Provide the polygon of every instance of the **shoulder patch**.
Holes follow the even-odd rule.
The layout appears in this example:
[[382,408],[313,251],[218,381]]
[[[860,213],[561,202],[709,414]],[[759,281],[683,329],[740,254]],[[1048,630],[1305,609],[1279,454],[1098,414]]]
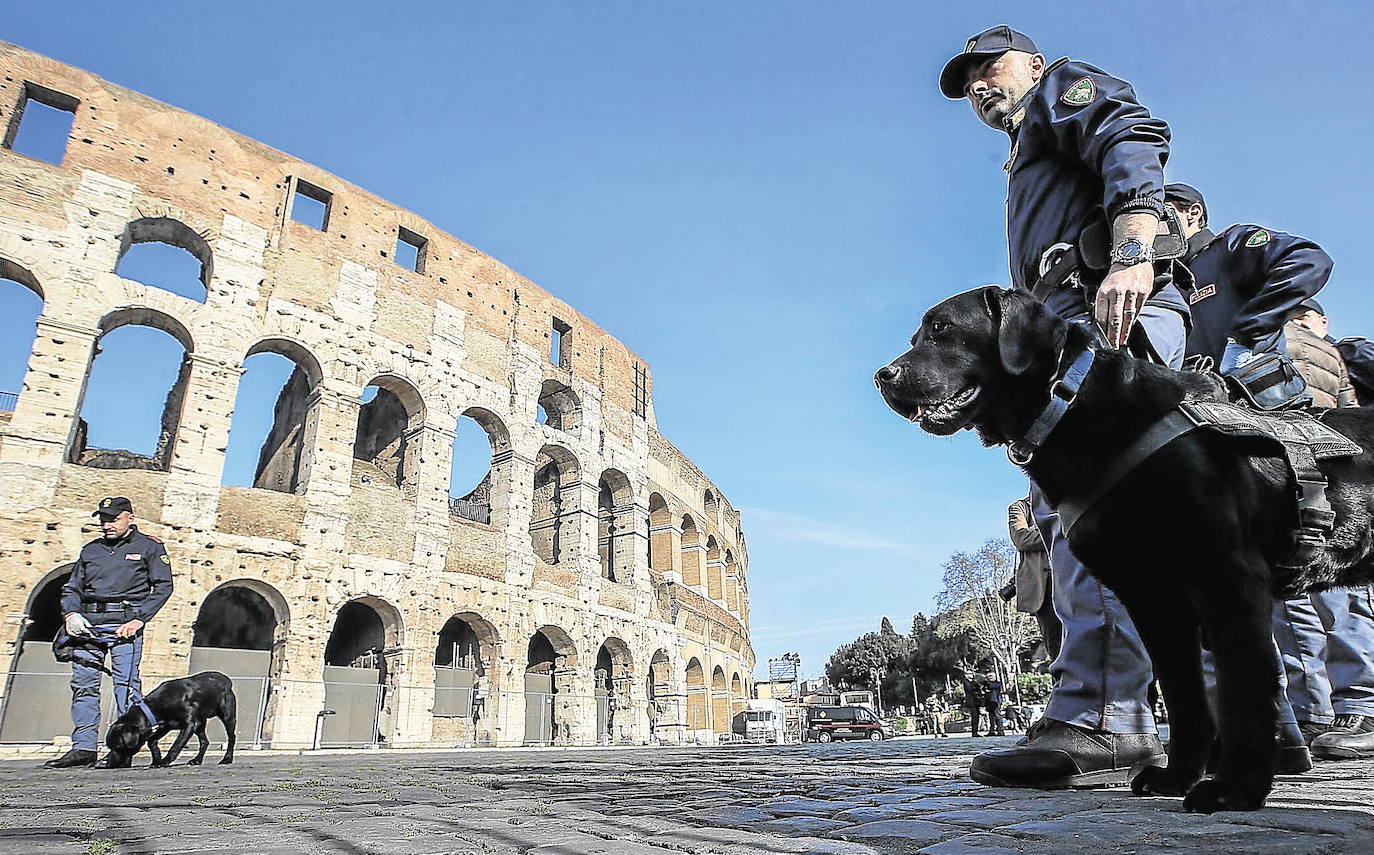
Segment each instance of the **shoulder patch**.
[[1266,229],[1260,228],[1255,231],[1245,242],[1245,246],[1253,248],[1263,246],[1270,242],[1271,238],[1270,234]]
[[1060,101],[1069,106],[1082,106],[1090,103],[1096,98],[1097,90],[1091,78],[1085,76],[1067,88],[1062,95]]
[[1188,300],[1189,304],[1195,304],[1216,294],[1216,288],[1215,284],[1209,284],[1195,290]]
[[168,555],[164,552],[160,557],[160,560],[165,564],[170,564],[170,560]]

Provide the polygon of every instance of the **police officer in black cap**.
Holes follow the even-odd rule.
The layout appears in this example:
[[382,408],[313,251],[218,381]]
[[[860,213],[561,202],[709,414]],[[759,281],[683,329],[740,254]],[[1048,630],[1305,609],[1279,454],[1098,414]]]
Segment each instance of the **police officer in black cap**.
[[129,498],[109,497],[102,499],[93,515],[98,517],[103,536],[85,545],[61,594],[65,633],[82,642],[83,651],[72,660],[72,689],[73,747],[64,755],[43,765],[56,768],[91,766],[96,763],[99,738],[101,672],[108,651],[115,694],[117,717],[142,698],[139,664],[142,652],[144,627],[169,600],[173,586],[170,561],[162,541],[137,530]]
[[1230,373],[1260,352],[1283,352],[1283,327],[1300,305],[1323,289],[1332,271],[1332,259],[1318,244],[1305,238],[1253,224],[1235,224],[1215,234],[1208,229],[1208,213],[1204,197],[1194,186],[1173,182],[1165,187],[1165,202],[1177,211],[1188,246],[1185,262],[1194,275],[1194,290],[1190,297],[1192,325],[1187,344],[1188,358],[1206,357],[1220,373]]
[[[1188,306],[1171,277],[1172,265],[1156,265],[1156,238],[1164,218],[1164,166],[1169,154],[1170,128],[1138,102],[1131,85],[1088,64],[1065,58],[1048,64],[1029,37],[1004,25],[974,35],[940,74],[940,91],[951,99],[967,99],[978,119],[1009,136],[1007,226],[1012,283],[1070,322],[1098,327],[1108,343],[1176,368],[1183,362]],[[1133,767],[1166,762],[1146,695],[1152,672],[1144,647],[1122,604],[1083,567],[1069,549],[1053,509],[1032,484],[1033,509],[1050,557],[1053,604],[1065,628],[1060,654],[1051,666],[1055,681],[1045,717],[1030,730],[1026,745],[976,756],[969,771],[974,780],[996,786],[1055,788],[1127,782]]]

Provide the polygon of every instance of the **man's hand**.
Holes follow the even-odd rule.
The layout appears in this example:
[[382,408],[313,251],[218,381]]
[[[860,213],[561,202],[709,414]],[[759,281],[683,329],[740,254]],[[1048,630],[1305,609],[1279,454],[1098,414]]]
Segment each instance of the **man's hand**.
[[1125,345],[1131,328],[1152,291],[1154,282],[1154,265],[1150,263],[1140,263],[1129,266],[1113,265],[1098,289],[1095,306],[1094,317],[1112,347],[1120,348]]
[[74,612],[64,616],[64,627],[68,635],[73,636],[87,636],[91,634],[91,624],[83,615],[78,612]]
[[121,625],[117,628],[115,633],[118,638],[132,638],[145,626],[144,622],[138,619],[133,619]]

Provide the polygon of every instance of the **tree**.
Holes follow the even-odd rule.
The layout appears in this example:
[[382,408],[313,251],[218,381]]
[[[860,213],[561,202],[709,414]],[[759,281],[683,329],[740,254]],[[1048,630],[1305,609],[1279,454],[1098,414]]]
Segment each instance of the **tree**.
[[944,563],[943,590],[936,598],[942,614],[939,632],[949,634],[966,632],[975,650],[992,658],[1003,678],[1004,685],[1014,688],[1020,669],[1018,651],[1033,641],[1037,627],[1032,616],[1018,611],[998,595],[998,590],[1014,572],[1015,551],[1007,539],[990,539],[974,553],[956,552]]
[[[826,666],[826,675],[835,686],[842,688],[863,688],[875,692],[880,685],[884,704],[909,704],[913,703],[909,667],[911,645],[910,638],[897,633],[888,618],[884,617],[879,631],[867,633],[854,641],[841,646],[832,654]],[[873,677],[875,670],[879,678],[876,686]]]

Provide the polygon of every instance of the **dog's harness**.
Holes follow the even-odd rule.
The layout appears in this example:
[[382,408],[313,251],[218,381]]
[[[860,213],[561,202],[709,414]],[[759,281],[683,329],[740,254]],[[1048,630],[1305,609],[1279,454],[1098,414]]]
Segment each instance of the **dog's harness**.
[[142,697],[140,697],[135,704],[141,711],[149,721],[150,726],[154,728],[158,726],[158,719]]
[[[1174,439],[1198,429],[1206,429],[1231,437],[1261,438],[1279,444],[1296,483],[1296,522],[1293,547],[1281,568],[1300,568],[1314,563],[1326,548],[1336,517],[1326,495],[1327,481],[1317,461],[1363,454],[1360,446],[1305,410],[1270,412],[1235,404],[1211,401],[1184,401],[1156,421],[1109,462],[1090,486],[1064,496],[1055,507],[1064,536],[1068,538],[1075,524],[1133,470]],[[1086,348],[1050,385],[1050,400],[1021,439],[1008,445],[1007,456],[1017,466],[1027,465],[1076,400],[1080,388],[1095,360],[1094,349]]]

